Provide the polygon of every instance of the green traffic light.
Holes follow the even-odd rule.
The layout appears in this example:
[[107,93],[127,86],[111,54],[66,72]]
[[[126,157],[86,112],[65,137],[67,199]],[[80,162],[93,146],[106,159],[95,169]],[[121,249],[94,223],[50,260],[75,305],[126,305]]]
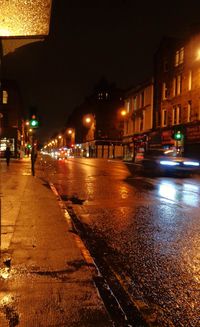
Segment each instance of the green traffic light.
[[33,119],[30,121],[30,126],[34,128],[38,127],[38,123],[39,125],[38,120],[34,119]]
[[183,136],[181,132],[180,131],[174,134],[174,139],[177,140],[181,140]]

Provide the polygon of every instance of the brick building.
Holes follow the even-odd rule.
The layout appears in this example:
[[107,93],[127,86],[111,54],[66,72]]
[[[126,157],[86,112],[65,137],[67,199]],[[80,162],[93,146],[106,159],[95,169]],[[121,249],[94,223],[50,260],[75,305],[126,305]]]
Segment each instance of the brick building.
[[124,151],[124,159],[129,160],[134,160],[135,156],[140,152],[144,152],[148,146],[148,133],[152,130],[153,124],[153,78],[140,84],[126,92],[125,99],[125,106],[124,127],[123,141]]
[[[150,147],[159,146],[168,148],[173,147],[177,147],[188,156],[200,158],[200,32],[194,32],[183,39],[167,38],[163,39],[155,55],[154,62],[154,131],[150,137]],[[173,134],[178,131],[183,135],[182,140],[178,141],[173,139]]]

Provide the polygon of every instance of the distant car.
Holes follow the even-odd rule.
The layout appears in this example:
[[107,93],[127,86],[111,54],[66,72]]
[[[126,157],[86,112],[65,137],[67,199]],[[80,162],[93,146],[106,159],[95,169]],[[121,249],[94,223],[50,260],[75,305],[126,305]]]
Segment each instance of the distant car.
[[61,150],[57,152],[56,158],[59,160],[65,160],[67,157],[66,151],[65,150]]
[[174,150],[157,149],[153,149],[144,153],[144,155],[140,162],[142,167],[144,171],[149,172],[154,174],[167,173],[181,173],[188,174],[200,172],[200,163],[199,161],[188,158],[181,156],[179,152]]

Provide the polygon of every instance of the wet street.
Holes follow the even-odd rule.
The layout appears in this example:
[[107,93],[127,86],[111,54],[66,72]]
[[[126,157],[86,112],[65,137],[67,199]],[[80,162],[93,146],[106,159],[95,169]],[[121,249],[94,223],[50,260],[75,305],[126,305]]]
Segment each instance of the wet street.
[[[107,280],[115,278],[114,284],[118,283],[128,297],[129,301],[138,309],[149,325],[160,326],[200,326],[200,217],[199,213],[200,201],[200,177],[184,178],[167,177],[153,178],[131,174],[123,162],[117,161],[110,161],[98,159],[78,159],[70,158],[64,161],[54,161],[45,157],[41,165],[44,169],[44,177],[53,183],[72,215],[79,224],[79,228],[83,231],[82,235],[92,255],[97,257],[97,263],[102,264]],[[120,291],[117,295],[120,304]],[[106,271],[106,264],[109,271]]]

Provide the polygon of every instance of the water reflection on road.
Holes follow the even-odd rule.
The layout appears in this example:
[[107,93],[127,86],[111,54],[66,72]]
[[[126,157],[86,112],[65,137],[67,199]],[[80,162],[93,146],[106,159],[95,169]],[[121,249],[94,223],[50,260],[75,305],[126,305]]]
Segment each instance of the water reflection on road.
[[161,180],[158,184],[158,194],[163,198],[167,200],[171,200],[176,201],[180,204],[187,205],[185,206],[199,207],[200,205],[200,185],[195,185],[194,183],[188,182],[184,180],[181,184],[177,184],[173,179],[171,180]]
[[188,178],[175,178],[169,177],[155,178],[145,177],[138,175],[131,175],[122,162],[115,163],[101,160],[73,159],[62,165],[58,163],[53,181],[60,192],[65,194],[69,197],[73,195],[85,200],[83,205],[79,207],[81,220],[93,234],[93,245],[100,249],[99,253],[106,259],[113,269],[128,286],[129,293],[135,300],[147,305],[155,318],[157,326],[200,326],[199,320],[200,314],[199,300],[200,278],[200,217],[199,213],[200,201],[200,177]]

